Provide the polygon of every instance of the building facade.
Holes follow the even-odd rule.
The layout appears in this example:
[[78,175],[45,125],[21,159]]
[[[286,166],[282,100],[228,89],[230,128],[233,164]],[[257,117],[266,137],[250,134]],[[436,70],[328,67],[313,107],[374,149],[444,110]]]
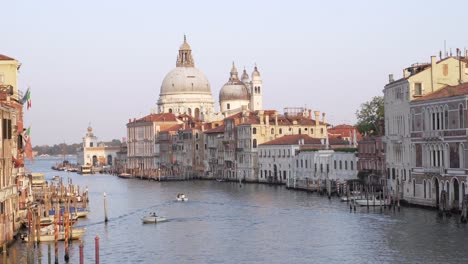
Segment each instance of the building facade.
[[410,102],[425,95],[439,90],[447,85],[455,85],[468,81],[468,73],[466,65],[467,59],[459,56],[455,57],[448,57],[437,61],[436,57],[432,55],[430,63],[417,63],[403,70],[403,78],[395,81],[392,74],[389,77],[389,83],[384,87],[385,131],[384,142],[386,145],[386,152],[387,183],[388,193],[396,197],[405,198],[405,191],[411,187],[410,176],[411,171],[410,156],[411,139],[410,130]]
[[468,82],[454,86],[448,86],[437,91],[413,100],[410,105],[411,120],[410,127],[411,134],[410,159],[412,170],[411,176],[408,180],[408,186],[404,191],[404,197],[411,203],[447,209],[461,209],[463,199],[467,193],[468,174],[467,143],[468,121],[467,117],[468,97]]

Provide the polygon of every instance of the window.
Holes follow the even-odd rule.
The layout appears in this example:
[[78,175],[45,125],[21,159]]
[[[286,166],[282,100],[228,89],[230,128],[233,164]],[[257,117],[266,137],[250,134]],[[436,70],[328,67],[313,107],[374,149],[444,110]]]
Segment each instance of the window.
[[339,168],[341,171],[342,167],[342,161],[340,159],[339,164]]
[[253,139],[253,148],[257,148],[257,140],[255,139]]
[[459,106],[459,128],[463,128],[464,126],[464,113],[463,106],[461,103]]
[[282,129],[280,127],[279,131],[279,134],[282,134]]
[[349,169],[348,168],[348,164],[346,160],[345,162],[345,170]]
[[172,109],[170,107],[168,111],[170,113],[172,113]]
[[11,139],[12,137],[12,133],[11,120],[9,119],[3,119],[2,122],[2,129],[3,139]]
[[271,134],[274,134],[274,128],[271,128]]
[[325,129],[321,128],[321,134],[324,134],[324,130]]
[[257,130],[254,126],[253,131],[252,133],[255,134],[257,133]]
[[354,170],[353,160],[352,162],[351,160],[350,165],[351,170]]
[[90,142],[90,147],[93,147],[93,142]]
[[199,148],[199,145],[197,143],[196,145],[196,150],[200,149]]
[[228,102],[227,107],[228,111],[230,108],[230,104]]
[[422,84],[420,83],[414,83],[414,95],[417,96],[421,96],[422,94]]
[[334,160],[334,168],[336,171],[337,167],[337,162],[338,161]]

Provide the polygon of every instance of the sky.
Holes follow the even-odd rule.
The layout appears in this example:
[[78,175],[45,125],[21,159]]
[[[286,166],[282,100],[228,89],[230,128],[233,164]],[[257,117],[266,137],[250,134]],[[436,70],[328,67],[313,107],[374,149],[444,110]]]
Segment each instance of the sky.
[[87,1],[19,1],[6,1],[1,4],[2,21],[0,25],[0,53],[15,58],[22,63],[19,75],[19,89],[24,91],[31,86],[32,108],[24,113],[25,127],[31,127],[32,145],[81,143],[89,123],[99,140],[108,141],[125,137],[127,120],[149,114],[156,105],[162,81],[167,73],[175,67],[178,50],[186,33],[196,65],[207,77],[217,106],[220,88],[227,82],[233,60],[240,72],[245,66],[250,75],[256,63],[263,79],[263,109],[276,109],[282,113],[284,107],[304,107],[326,113],[326,121],[332,125],[356,123],[355,114],[361,104],[383,94],[384,85],[388,83],[388,74],[394,74],[396,80],[401,77],[403,68],[418,62],[430,62],[430,55],[438,55],[440,50],[461,49],[468,48],[468,35],[466,31],[466,13],[468,3],[463,1],[276,1],[272,0],[264,1],[121,1],[113,0]]

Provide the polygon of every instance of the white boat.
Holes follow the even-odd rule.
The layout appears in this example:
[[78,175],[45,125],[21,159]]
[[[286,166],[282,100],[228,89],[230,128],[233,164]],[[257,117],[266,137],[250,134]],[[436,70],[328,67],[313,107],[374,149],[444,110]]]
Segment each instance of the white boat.
[[177,195],[176,199],[177,201],[181,201],[183,202],[188,201],[188,198],[185,196],[186,195],[181,193]]
[[[52,228],[51,230],[47,230],[45,233],[41,233],[40,238],[39,237],[40,242],[50,242],[55,241],[55,236],[54,231]],[[81,239],[84,234],[86,230],[86,228],[72,228],[71,232],[72,236],[71,235],[72,240],[77,240]],[[64,241],[65,239],[65,232],[61,230],[58,234],[58,241]],[[29,242],[29,238],[26,234],[21,237],[23,241]],[[35,241],[37,241],[37,237],[34,237]]]
[[355,202],[356,204],[361,206],[365,206],[369,205],[370,206],[374,206],[389,205],[387,201],[376,199],[356,199]]
[[167,221],[167,219],[161,216],[158,216],[154,213],[151,214],[142,218],[142,222],[145,224],[146,223],[157,223]]
[[343,202],[352,201],[360,198],[356,196],[349,196],[351,197],[344,196],[342,198],[341,196],[341,201]]

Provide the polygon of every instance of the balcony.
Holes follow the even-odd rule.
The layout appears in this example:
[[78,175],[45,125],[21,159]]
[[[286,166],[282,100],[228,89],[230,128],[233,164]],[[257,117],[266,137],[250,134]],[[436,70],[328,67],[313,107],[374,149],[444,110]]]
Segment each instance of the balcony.
[[432,131],[424,131],[422,134],[423,139],[427,141],[439,141],[443,140],[444,132],[444,131],[439,130],[436,130]]
[[425,167],[427,168],[423,168],[423,172],[427,174],[438,174],[440,175],[445,173],[445,169],[441,167]]

